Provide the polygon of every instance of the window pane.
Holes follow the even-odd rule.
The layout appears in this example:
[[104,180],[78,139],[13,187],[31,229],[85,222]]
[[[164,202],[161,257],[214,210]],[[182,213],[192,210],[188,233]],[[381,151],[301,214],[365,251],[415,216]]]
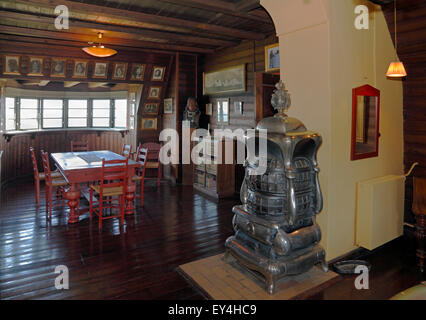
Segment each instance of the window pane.
[[127,112],[127,100],[125,99],[116,99],[115,102],[115,111],[114,113],[115,117],[114,121],[115,125],[115,127],[120,128],[125,128],[126,126]]
[[94,109],[103,108],[109,109],[110,107],[110,100],[102,100],[94,99],[93,102],[93,107]]
[[38,113],[37,109],[23,109],[21,108],[20,112],[20,116],[21,120],[24,119],[36,119],[37,117],[37,113]]
[[15,121],[15,98],[10,98],[6,97],[5,101],[6,105],[6,130],[16,130]]
[[38,123],[37,119],[21,119],[20,124],[20,129],[26,130],[31,129],[38,129]]
[[43,112],[43,119],[48,118],[58,118],[62,119],[62,109],[45,109],[44,107]]
[[62,100],[50,100],[45,99],[47,100],[43,100],[43,108],[46,109],[62,109],[63,104]]
[[62,125],[63,111],[63,100],[61,99],[43,99],[43,123],[42,121],[43,128],[62,128],[63,124]]
[[93,118],[93,126],[96,127],[109,127],[109,118]]
[[68,127],[87,127],[87,118],[69,118],[68,121]]
[[88,101],[83,99],[79,100],[69,100],[68,103],[68,127],[87,127],[88,105]]
[[43,127],[46,128],[58,128],[62,127],[62,119],[44,119],[43,122]]
[[37,99],[21,99],[20,102],[21,109],[24,108],[33,108],[37,109],[38,102]]
[[110,115],[110,109],[93,109],[93,117],[109,117]]

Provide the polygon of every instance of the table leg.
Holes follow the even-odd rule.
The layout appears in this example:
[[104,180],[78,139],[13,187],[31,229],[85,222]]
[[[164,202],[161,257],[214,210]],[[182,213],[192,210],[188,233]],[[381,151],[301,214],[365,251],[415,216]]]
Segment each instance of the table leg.
[[135,208],[133,204],[134,198],[135,200],[136,185],[130,178],[127,186],[126,193],[126,197],[125,195],[126,201],[125,215],[130,215],[134,214],[134,210]]
[[[78,222],[78,218],[79,216],[77,211],[76,213],[76,206],[78,205],[78,201],[80,197],[81,193],[80,194],[79,184],[74,183],[66,190],[65,195],[65,199],[69,200],[68,201],[68,204],[70,208],[69,218],[68,222],[69,224],[76,223]],[[78,212],[78,207],[77,210]]]

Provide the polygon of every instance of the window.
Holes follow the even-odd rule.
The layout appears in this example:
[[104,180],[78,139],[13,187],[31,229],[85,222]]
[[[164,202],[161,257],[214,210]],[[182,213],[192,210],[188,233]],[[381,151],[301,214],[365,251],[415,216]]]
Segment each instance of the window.
[[94,99],[93,101],[92,112],[93,116],[92,119],[92,123],[93,127],[110,127],[110,114],[111,104],[110,100],[98,99]]
[[124,128],[126,127],[127,113],[127,99],[115,99],[114,102],[114,127],[117,128]]
[[11,98],[7,97],[5,100],[6,108],[6,116],[5,114],[6,120],[6,130],[16,130],[16,123],[15,104],[15,98]]
[[42,115],[42,128],[63,128],[63,100],[57,99],[42,99],[43,103],[42,106],[43,110]]
[[87,127],[88,123],[87,119],[88,109],[88,101],[86,100],[68,100],[68,127]]
[[39,103],[38,99],[20,99],[19,118],[19,129],[23,130],[38,129],[38,107]]
[[[77,98],[73,99],[51,98],[33,98],[5,97],[5,118],[4,125],[6,131],[70,128],[109,128],[126,129],[128,124],[127,99],[118,98],[106,99],[95,99],[89,98],[85,99]],[[129,122],[132,123],[132,118]]]

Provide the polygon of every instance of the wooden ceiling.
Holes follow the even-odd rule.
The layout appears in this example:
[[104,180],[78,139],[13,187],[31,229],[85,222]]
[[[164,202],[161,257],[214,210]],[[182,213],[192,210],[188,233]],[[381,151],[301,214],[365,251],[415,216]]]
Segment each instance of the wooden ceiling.
[[[199,53],[211,53],[224,48],[234,46],[245,40],[260,40],[275,33],[273,22],[267,13],[259,4],[259,0],[82,0],[78,1],[30,0],[0,0],[0,40],[27,42],[81,47],[97,40],[96,34],[100,31],[104,33],[103,44],[115,49],[150,49]],[[68,7],[70,15],[69,30],[56,30],[54,23],[55,17],[54,8],[60,4]]]

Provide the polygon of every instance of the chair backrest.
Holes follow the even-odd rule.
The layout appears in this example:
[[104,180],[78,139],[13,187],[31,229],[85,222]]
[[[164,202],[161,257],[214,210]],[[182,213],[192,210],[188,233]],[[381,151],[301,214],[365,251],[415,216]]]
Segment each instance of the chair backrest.
[[29,148],[32,160],[34,176],[35,179],[37,179],[39,178],[39,174],[37,162],[35,155],[34,149],[35,148],[31,147]]
[[413,180],[413,212],[417,215],[426,215],[426,178],[422,178],[414,177]]
[[132,149],[132,146],[130,145],[123,145],[122,153],[122,157],[123,156],[127,158],[130,158]]
[[82,152],[89,151],[88,144],[88,142],[86,141],[71,141],[71,152]]
[[135,161],[139,163],[140,165],[140,167],[137,172],[137,175],[140,176],[144,177],[145,176],[147,157],[148,159],[148,149],[143,148],[140,146],[138,146],[137,151],[136,157]]
[[147,149],[149,153],[147,159],[149,161],[159,161],[159,154],[161,149],[161,145],[157,143],[156,143],[148,142],[150,143],[145,143],[140,146],[142,148]]
[[128,157],[124,160],[108,160],[102,159],[102,166],[100,186],[100,196],[102,199],[103,193],[103,187],[123,187],[123,192],[125,192],[127,184],[128,176]]
[[44,172],[45,178],[45,182],[46,184],[50,184],[52,180],[50,166],[48,153],[41,150],[42,160]]

